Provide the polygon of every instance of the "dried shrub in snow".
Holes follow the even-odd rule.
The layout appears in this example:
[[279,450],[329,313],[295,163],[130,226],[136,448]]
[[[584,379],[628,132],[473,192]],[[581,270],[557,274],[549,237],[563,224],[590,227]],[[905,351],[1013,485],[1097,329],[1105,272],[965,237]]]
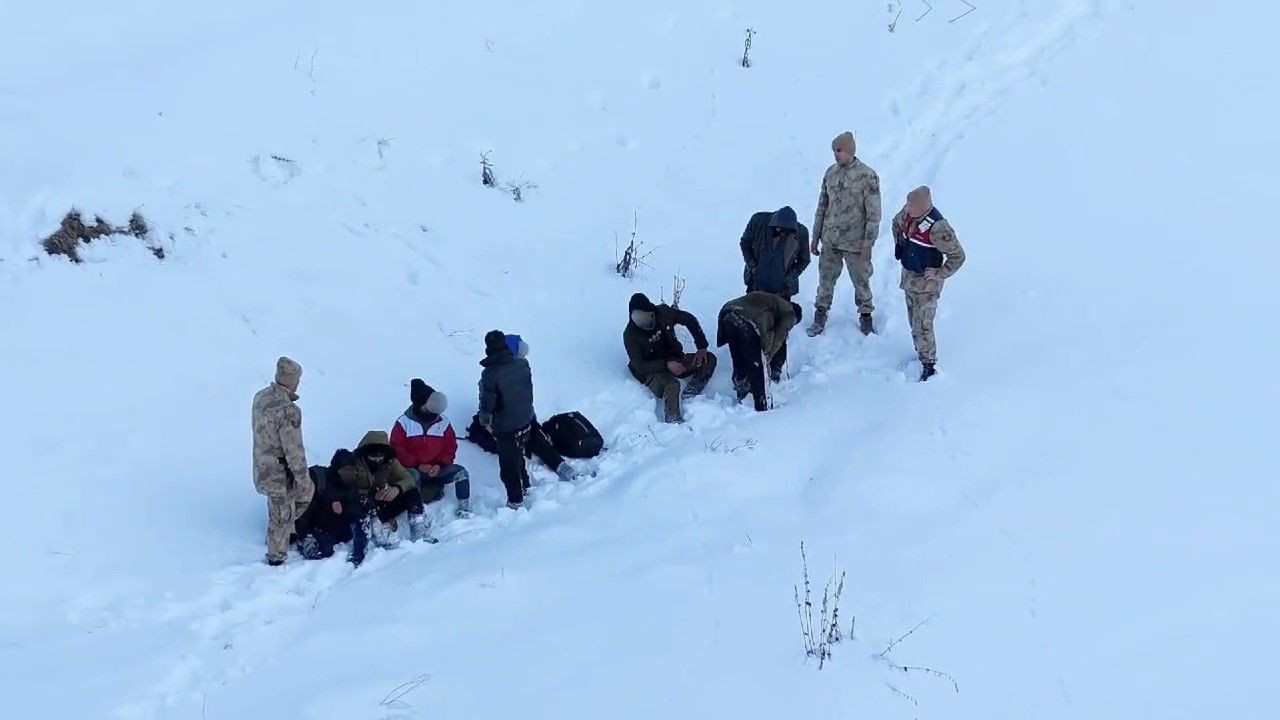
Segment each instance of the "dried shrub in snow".
[[[93,225],[86,225],[79,210],[73,207],[61,221],[59,229],[43,240],[42,245],[46,253],[51,256],[61,255],[67,257],[72,263],[79,264],[84,261],[79,252],[82,246],[100,238],[115,235],[127,235],[146,240],[151,232],[150,225],[138,210],[132,213],[126,226],[122,227],[113,226],[100,216],[95,216]],[[152,244],[147,247],[159,260],[166,256],[164,249],[158,245]]]

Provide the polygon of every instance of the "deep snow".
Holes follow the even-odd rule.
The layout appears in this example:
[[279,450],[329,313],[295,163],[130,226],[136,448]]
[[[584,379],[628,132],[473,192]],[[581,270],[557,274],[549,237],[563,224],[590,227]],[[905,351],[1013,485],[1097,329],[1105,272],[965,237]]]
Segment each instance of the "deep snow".
[[[1273,718],[1280,714],[1268,671],[1278,634],[1273,423],[1277,247],[1265,237],[1277,149],[1268,136],[1270,7],[1068,0],[987,0],[964,19],[962,2],[906,6],[893,33],[894,3],[651,2],[454,5],[225,2],[193,8],[151,0],[122,8],[82,2],[0,9],[0,55],[13,71],[0,84],[0,268],[3,488],[11,520],[0,557],[9,571],[0,594],[0,677],[14,718],[647,717]],[[884,182],[886,219],[910,186],[929,182],[970,256],[944,294],[939,329],[943,376],[923,386],[909,381],[911,348],[887,239],[877,244],[878,337],[855,334],[846,280],[827,336],[796,339],[777,411],[761,416],[730,404],[725,373],[679,429],[657,425],[654,404],[626,373],[619,340],[630,292],[669,293],[675,271],[689,280],[684,303],[709,326],[719,305],[740,290],[736,240],[750,212],[791,203],[808,223],[831,136],[850,127]],[[580,408],[603,429],[612,447],[573,488],[541,472],[532,512],[505,511],[493,459],[465,446],[481,517],[448,525],[441,545],[378,553],[354,573],[339,559],[270,570],[259,564],[264,509],[249,480],[248,402],[282,352],[304,363],[304,431],[312,462],[395,420],[415,375],[448,392],[459,430],[473,410],[482,334],[496,326],[529,338],[540,413]],[[822,672],[803,659],[792,597],[803,539],[816,581],[848,571],[842,611],[857,629]],[[38,243],[72,204],[120,223],[136,207],[154,222],[170,256],[162,263],[129,238],[88,249],[84,266],[38,256]],[[631,283],[613,276],[614,236],[629,233],[635,217],[653,266]],[[927,617],[933,619],[893,651],[898,662],[943,670],[959,683],[894,671],[871,655]],[[479,155],[490,150],[501,180],[537,183],[522,204],[479,184]],[[380,703],[398,685],[426,673],[431,680],[396,703]],[[746,27],[758,29],[749,71],[736,65]]]

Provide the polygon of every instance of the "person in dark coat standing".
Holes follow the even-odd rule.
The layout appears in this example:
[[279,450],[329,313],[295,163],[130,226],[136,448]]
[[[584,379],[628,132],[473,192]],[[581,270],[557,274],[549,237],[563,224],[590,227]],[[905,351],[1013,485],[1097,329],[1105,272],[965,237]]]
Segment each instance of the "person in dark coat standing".
[[506,336],[502,331],[494,330],[485,335],[485,357],[480,363],[483,369],[479,385],[479,419],[482,425],[491,432],[497,442],[501,480],[506,490],[508,508],[515,509],[522,507],[529,480],[525,460],[525,451],[531,426],[534,420],[533,390],[530,366],[526,359],[516,357],[508,345]]
[[779,295],[789,300],[799,292],[799,277],[810,264],[809,229],[798,222],[795,211],[787,205],[775,212],[759,212],[752,215],[741,237],[740,246],[744,260],[744,283],[747,292],[762,291]]
[[[684,421],[681,400],[700,395],[711,379],[716,366],[716,357],[708,351],[709,343],[696,317],[686,311],[663,304],[655,305],[643,293],[635,293],[629,302],[629,321],[624,331],[623,340],[629,361],[628,367],[633,376],[663,401],[665,421],[672,424]],[[685,326],[693,337],[697,350],[695,354],[686,354],[675,332],[676,324]],[[688,385],[681,391],[682,379],[688,379]]]
[[[785,206],[774,213],[760,212],[753,215],[744,232],[740,244],[745,263],[744,280],[747,292],[761,291],[778,295],[790,302],[799,291],[799,278],[811,261],[809,230],[798,222],[796,214],[791,207]],[[772,382],[779,382],[788,356],[788,348],[785,340],[779,350],[771,356],[769,371]]]

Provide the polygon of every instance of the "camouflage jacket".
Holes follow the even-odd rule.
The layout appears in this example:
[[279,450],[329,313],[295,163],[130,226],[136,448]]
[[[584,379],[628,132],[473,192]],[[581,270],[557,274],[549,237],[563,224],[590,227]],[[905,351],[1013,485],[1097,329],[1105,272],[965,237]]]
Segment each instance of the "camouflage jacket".
[[[941,256],[937,265],[917,272],[903,267],[900,286],[904,291],[915,294],[937,294],[941,292],[944,281],[954,275],[966,261],[965,252],[949,222],[935,208],[926,218],[912,218],[904,207],[893,219],[892,226],[895,243],[895,255],[901,259],[906,251],[913,249],[912,244],[926,243]],[[921,221],[931,220],[927,229],[921,233]]]
[[254,486],[263,495],[283,495],[295,479],[307,479],[308,472],[301,432],[301,411],[295,402],[298,397],[279,384],[273,383],[255,395],[252,406],[253,452]]
[[856,252],[869,252],[878,236],[882,214],[879,178],[876,172],[856,158],[847,166],[833,165],[826,171],[822,183],[812,232],[815,239],[837,249]]

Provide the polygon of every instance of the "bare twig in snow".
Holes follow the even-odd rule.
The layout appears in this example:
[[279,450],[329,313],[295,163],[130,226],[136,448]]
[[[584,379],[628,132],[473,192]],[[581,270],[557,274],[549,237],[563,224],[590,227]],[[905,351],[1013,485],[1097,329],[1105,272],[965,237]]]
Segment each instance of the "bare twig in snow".
[[746,31],[744,43],[744,53],[741,62],[742,67],[746,68],[750,68],[752,65],[749,55],[750,50],[752,46],[753,39],[757,32],[751,28],[747,28]]
[[830,579],[824,587],[821,609],[815,626],[813,614],[813,603],[807,563],[807,556],[802,541],[801,548],[804,592],[802,599],[799,587],[794,587],[794,595],[801,626],[807,657],[817,657],[819,664],[819,670],[823,669],[826,662],[832,658],[833,646],[844,639],[838,627],[839,617],[838,609],[846,573],[841,572]]
[[379,704],[384,707],[403,706],[401,702],[402,698],[426,684],[431,680],[431,674],[421,674],[401,684],[388,693]]
[[901,698],[910,703],[915,709],[913,712],[913,718],[918,719],[918,713],[919,703],[916,698],[906,693],[890,683],[886,682],[885,686],[896,695]]
[[927,0],[920,0],[927,8],[925,12],[919,16],[915,18],[915,22],[919,22],[922,20],[934,10],[934,6]]
[[680,308],[680,304],[686,285],[686,281],[677,270],[673,279],[673,289],[672,306],[676,308]]
[[491,151],[482,152],[480,162],[482,170],[482,184],[487,187],[496,187],[496,181],[492,163],[489,157]]
[[896,639],[891,642],[881,651],[873,657],[883,658],[898,645],[934,619],[937,615],[932,615],[927,618]]
[[977,6],[967,0],[961,0],[965,5],[969,7],[969,10],[956,17],[955,17],[948,21],[949,23],[953,23],[974,12],[977,8]]
[[903,12],[903,9],[900,5],[897,9],[896,14],[893,20],[889,23],[888,30],[890,33],[894,33],[901,17]]

